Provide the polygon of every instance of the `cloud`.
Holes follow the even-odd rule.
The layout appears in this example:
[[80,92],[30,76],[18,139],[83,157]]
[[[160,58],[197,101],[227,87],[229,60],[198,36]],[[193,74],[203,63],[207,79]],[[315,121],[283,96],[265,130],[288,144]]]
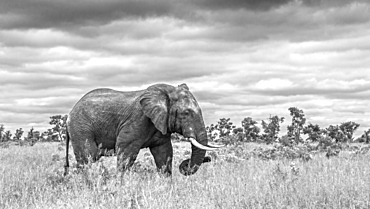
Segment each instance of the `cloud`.
[[106,24],[114,20],[126,17],[133,17],[137,16],[142,17],[147,17],[166,14],[170,8],[170,4],[166,4],[165,1],[158,0],[152,1],[144,1],[140,0],[132,1],[125,1],[109,0],[102,2],[103,1],[94,0],[70,1],[72,0],[62,1],[36,0],[30,0],[22,1],[17,0],[13,1],[5,1],[0,4],[1,12],[3,13],[7,12],[1,23],[5,29],[9,29],[22,28],[20,29],[37,28],[54,28],[58,27],[63,28],[73,27],[76,25],[99,25]]
[[201,8],[208,10],[219,10],[223,9],[236,10],[240,9],[261,10],[266,10],[286,4],[292,1],[290,0],[263,0],[259,1],[249,0],[231,0],[227,1],[219,0],[193,0],[193,3]]
[[[126,0],[122,1],[114,0],[108,0],[104,1],[92,0],[72,1],[28,0],[24,1],[18,0],[0,2],[0,28],[7,29],[56,29],[69,31],[83,27],[96,27],[125,19],[149,19],[155,17],[172,17],[178,19],[205,22],[211,21],[204,14],[210,14],[217,17],[220,14],[224,15],[229,12],[242,13],[248,11],[258,11],[257,14],[264,14],[257,18],[263,21],[269,20],[275,22],[290,20],[293,21],[302,19],[295,10],[289,12],[291,19],[274,13],[274,18],[269,19],[269,15],[265,15],[271,10],[275,10],[279,13],[284,12],[286,8],[296,8],[296,5],[300,6],[305,5],[318,7],[331,8],[334,6],[344,9],[337,9],[324,12],[330,15],[332,21],[352,23],[360,21],[368,21],[368,16],[361,10],[366,11],[366,1],[333,1],[329,0],[317,1],[306,0],[302,1],[286,0],[262,0],[258,1],[250,0],[231,0],[227,1],[219,0],[193,0],[184,2],[179,0],[166,1],[162,0]],[[242,20],[237,17],[233,19],[241,23],[250,23],[251,18]],[[321,18],[322,14],[315,14],[316,17]],[[225,20],[230,19],[230,15],[226,15]],[[352,5],[348,10],[345,5]],[[343,11],[347,15],[342,15]],[[222,19],[222,15],[218,17]]]
[[177,0],[168,1],[160,0],[126,0],[122,1],[114,0],[107,0],[103,2],[96,0],[91,0],[73,1],[69,0],[63,1],[37,0],[28,0],[24,1],[16,0],[11,1],[2,1],[0,4],[0,12],[3,14],[0,22],[1,28],[11,29],[20,28],[24,29],[35,28],[60,28],[73,27],[77,25],[103,25],[124,18],[147,18],[159,16],[184,17],[193,16],[197,10],[206,11],[220,10],[251,9],[264,10],[279,6],[290,2],[290,0],[265,0],[261,1],[245,0],[233,0],[225,1],[219,0],[215,1],[205,0],[194,0],[185,2]]
[[201,105],[206,124],[215,123],[219,118],[229,117],[237,124],[245,117],[252,117],[256,120],[265,120],[273,113],[290,119],[288,108],[293,106],[304,109],[310,123],[320,123],[321,127],[350,120],[361,122],[361,131],[370,126],[368,107],[370,95],[369,52],[370,4],[366,1],[325,0],[317,1],[291,1],[287,0],[239,1],[204,0],[182,1],[145,0],[131,1],[82,1],[17,0],[0,2],[0,123],[13,130],[20,127],[29,128],[33,125],[41,129],[47,128],[49,116],[57,114],[67,114],[75,102],[87,92],[97,87],[107,87],[127,91],[143,89],[154,83],[187,84]]
[[261,80],[256,83],[255,86],[256,89],[272,91],[277,90],[291,88],[289,89],[294,88],[294,84],[290,80],[278,78],[272,78],[274,79],[265,80]]

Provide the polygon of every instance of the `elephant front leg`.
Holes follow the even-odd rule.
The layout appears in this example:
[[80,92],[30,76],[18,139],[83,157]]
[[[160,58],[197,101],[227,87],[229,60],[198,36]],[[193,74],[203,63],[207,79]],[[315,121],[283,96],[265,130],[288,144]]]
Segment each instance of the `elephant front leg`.
[[151,147],[150,146],[150,150],[154,158],[158,171],[170,176],[172,173],[172,167],[173,151],[172,144],[170,140],[168,142],[162,145]]
[[117,151],[117,170],[121,172],[123,172],[129,169],[134,163],[140,150],[140,146],[137,145],[133,143],[127,145],[123,144],[119,144],[116,149]]

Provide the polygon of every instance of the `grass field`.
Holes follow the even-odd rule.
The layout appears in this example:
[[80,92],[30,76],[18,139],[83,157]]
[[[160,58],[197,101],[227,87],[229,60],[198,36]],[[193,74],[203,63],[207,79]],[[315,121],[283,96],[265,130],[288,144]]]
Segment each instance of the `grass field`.
[[[215,153],[210,153],[215,159],[210,163],[204,164],[195,175],[188,177],[181,175],[178,170],[178,164],[190,154],[190,146],[186,143],[174,143],[175,158],[172,178],[163,177],[156,172],[152,157],[147,150],[142,150],[138,159],[132,171],[126,173],[121,177],[116,174],[116,157],[104,157],[98,162],[79,172],[72,168],[68,177],[63,177],[64,147],[58,143],[37,143],[34,147],[25,146],[21,147],[12,145],[7,148],[0,148],[0,208],[156,208],[310,208],[370,208],[370,155],[344,151],[337,156],[327,159],[324,153],[315,154],[312,160],[308,161],[282,159],[278,160],[263,160],[253,157],[243,158],[243,153],[247,156],[249,152],[257,147],[267,145],[248,143],[237,149],[226,147]],[[71,162],[75,162],[73,156]],[[235,154],[236,149],[239,153]]]

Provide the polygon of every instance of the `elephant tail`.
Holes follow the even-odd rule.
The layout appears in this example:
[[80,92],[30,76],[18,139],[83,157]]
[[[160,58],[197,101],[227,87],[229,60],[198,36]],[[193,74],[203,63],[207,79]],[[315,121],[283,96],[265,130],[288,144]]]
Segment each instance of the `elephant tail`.
[[65,168],[64,172],[64,176],[66,176],[68,174],[69,164],[69,143],[70,139],[68,130],[68,126],[66,126],[66,154],[65,161],[64,170]]

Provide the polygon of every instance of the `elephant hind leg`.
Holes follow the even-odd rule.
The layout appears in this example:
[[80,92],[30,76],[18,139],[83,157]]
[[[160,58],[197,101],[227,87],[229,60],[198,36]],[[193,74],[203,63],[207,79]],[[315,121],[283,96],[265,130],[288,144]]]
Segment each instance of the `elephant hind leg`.
[[96,162],[100,158],[98,145],[96,143],[94,139],[89,138],[84,141],[78,141],[74,143],[72,142],[73,144],[74,152],[76,159],[78,165],[82,165],[87,164],[90,162]]

